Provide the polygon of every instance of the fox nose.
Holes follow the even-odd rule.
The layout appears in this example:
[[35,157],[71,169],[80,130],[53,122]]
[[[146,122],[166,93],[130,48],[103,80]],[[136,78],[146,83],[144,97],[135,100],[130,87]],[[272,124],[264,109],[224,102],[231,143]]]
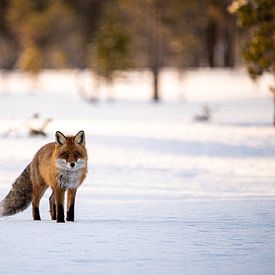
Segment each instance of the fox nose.
[[70,163],[70,167],[71,165],[72,169],[75,165],[75,163]]

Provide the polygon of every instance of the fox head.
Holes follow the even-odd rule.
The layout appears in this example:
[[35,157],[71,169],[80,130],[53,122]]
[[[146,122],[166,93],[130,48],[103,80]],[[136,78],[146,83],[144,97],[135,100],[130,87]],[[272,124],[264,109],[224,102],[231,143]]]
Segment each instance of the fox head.
[[62,169],[69,170],[78,170],[87,166],[87,152],[85,146],[85,135],[84,131],[80,131],[74,136],[66,136],[59,131],[57,131],[55,136],[56,138],[56,145],[55,149],[57,161],[57,167]]

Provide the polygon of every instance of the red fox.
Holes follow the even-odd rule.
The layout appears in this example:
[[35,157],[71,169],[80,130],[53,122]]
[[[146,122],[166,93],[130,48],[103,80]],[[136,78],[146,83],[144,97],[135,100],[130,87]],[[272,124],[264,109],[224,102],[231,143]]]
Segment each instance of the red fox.
[[51,219],[60,222],[64,222],[64,199],[65,191],[67,191],[67,212],[66,221],[74,221],[74,207],[77,188],[81,185],[87,174],[87,166],[88,158],[87,151],[85,147],[85,135],[84,131],[80,131],[74,136],[65,136],[58,130],[55,135],[56,141],[43,146],[35,155],[32,161],[16,180],[7,196],[0,202],[0,217],[12,215],[24,210],[32,203],[32,210],[33,220],[41,220],[40,216],[39,207],[40,200],[48,187],[52,187],[52,193],[49,199],[50,211]]

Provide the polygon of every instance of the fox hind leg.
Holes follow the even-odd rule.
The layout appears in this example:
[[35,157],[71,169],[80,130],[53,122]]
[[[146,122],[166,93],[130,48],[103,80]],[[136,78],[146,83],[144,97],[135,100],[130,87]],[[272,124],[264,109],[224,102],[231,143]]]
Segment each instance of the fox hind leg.
[[39,205],[41,198],[45,192],[47,188],[47,186],[43,185],[35,185],[37,186],[33,186],[32,207],[33,220],[41,220],[39,209]]

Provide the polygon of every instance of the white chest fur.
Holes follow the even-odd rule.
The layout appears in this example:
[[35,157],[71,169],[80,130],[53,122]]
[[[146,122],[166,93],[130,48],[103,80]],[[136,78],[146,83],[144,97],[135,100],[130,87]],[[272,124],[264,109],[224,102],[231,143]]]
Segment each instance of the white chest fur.
[[67,163],[63,160],[58,159],[57,162],[58,173],[58,177],[57,180],[60,187],[64,189],[74,189],[78,187],[81,183],[82,173],[83,175],[83,169],[81,168],[84,168],[85,164],[84,160],[79,159],[76,163],[74,168],[70,168],[69,164]]
[[77,188],[80,184],[81,176],[82,175],[81,170],[66,170],[60,169],[59,174],[58,182],[60,187],[66,189],[73,189]]

